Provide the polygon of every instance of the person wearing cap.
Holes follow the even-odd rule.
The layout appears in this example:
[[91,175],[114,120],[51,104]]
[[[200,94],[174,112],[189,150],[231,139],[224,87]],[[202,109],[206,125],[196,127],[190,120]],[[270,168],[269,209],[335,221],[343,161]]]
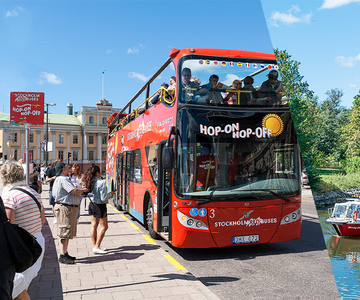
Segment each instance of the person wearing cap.
[[89,190],[86,188],[78,189],[71,181],[69,177],[70,167],[64,163],[61,162],[56,164],[55,168],[56,174],[56,178],[53,187],[52,194],[55,199],[55,211],[57,219],[57,234],[60,239],[61,247],[59,262],[66,264],[74,264],[76,257],[70,256],[68,253],[68,246],[69,240],[76,236],[77,222],[77,218],[81,199],[80,195]]
[[261,86],[259,91],[260,97],[266,97],[265,103],[267,103],[271,104],[276,103],[280,101],[284,94],[284,90],[282,82],[278,80],[278,75],[279,75],[277,70],[271,70],[268,74],[268,80],[264,81]]

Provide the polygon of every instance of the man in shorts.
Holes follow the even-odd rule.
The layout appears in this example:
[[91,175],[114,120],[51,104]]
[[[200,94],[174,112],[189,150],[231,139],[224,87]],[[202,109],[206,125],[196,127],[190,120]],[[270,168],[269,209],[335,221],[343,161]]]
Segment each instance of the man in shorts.
[[66,264],[74,264],[76,257],[70,256],[68,253],[68,246],[69,240],[76,236],[77,223],[77,219],[81,197],[79,196],[83,193],[88,191],[88,188],[79,189],[72,183],[69,177],[70,167],[64,163],[59,162],[55,167],[56,175],[55,183],[54,181],[52,194],[55,199],[55,212],[57,219],[57,234],[60,239],[61,247],[59,262]]
[[56,174],[55,167],[57,163],[62,162],[62,160],[60,159],[56,159],[55,161],[51,166],[46,172],[46,182],[50,182],[49,189],[49,203],[52,207],[52,211],[54,216],[54,221],[53,219],[54,225],[57,221],[57,220],[54,209],[55,204],[55,200],[52,194],[53,185],[56,178]]

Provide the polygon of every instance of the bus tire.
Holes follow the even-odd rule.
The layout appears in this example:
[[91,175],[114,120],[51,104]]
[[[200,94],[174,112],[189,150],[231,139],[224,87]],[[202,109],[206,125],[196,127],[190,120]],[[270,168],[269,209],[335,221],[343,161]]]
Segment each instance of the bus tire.
[[153,224],[153,216],[154,216],[153,212],[153,208],[151,199],[149,199],[148,204],[148,206],[146,216],[146,220],[147,226],[149,233],[150,237],[154,239],[161,239],[161,238],[155,230],[154,231]]

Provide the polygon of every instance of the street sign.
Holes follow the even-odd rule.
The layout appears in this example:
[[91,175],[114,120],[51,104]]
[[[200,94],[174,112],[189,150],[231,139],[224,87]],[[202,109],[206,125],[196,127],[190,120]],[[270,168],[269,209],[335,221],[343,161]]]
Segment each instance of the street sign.
[[44,93],[38,92],[10,92],[10,108],[11,106],[10,115],[10,123],[13,125],[21,125],[26,123],[33,125],[44,125]]

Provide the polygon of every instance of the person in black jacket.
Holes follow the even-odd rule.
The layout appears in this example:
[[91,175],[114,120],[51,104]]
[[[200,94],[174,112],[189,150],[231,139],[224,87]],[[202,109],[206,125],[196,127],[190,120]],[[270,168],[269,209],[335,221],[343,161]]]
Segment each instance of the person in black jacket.
[[[13,263],[10,251],[9,250],[5,236],[3,226],[0,222],[0,281],[0,300],[12,300],[13,285],[14,281],[15,271],[15,266]],[[6,218],[5,209],[2,200],[0,196],[0,214],[4,214]]]

